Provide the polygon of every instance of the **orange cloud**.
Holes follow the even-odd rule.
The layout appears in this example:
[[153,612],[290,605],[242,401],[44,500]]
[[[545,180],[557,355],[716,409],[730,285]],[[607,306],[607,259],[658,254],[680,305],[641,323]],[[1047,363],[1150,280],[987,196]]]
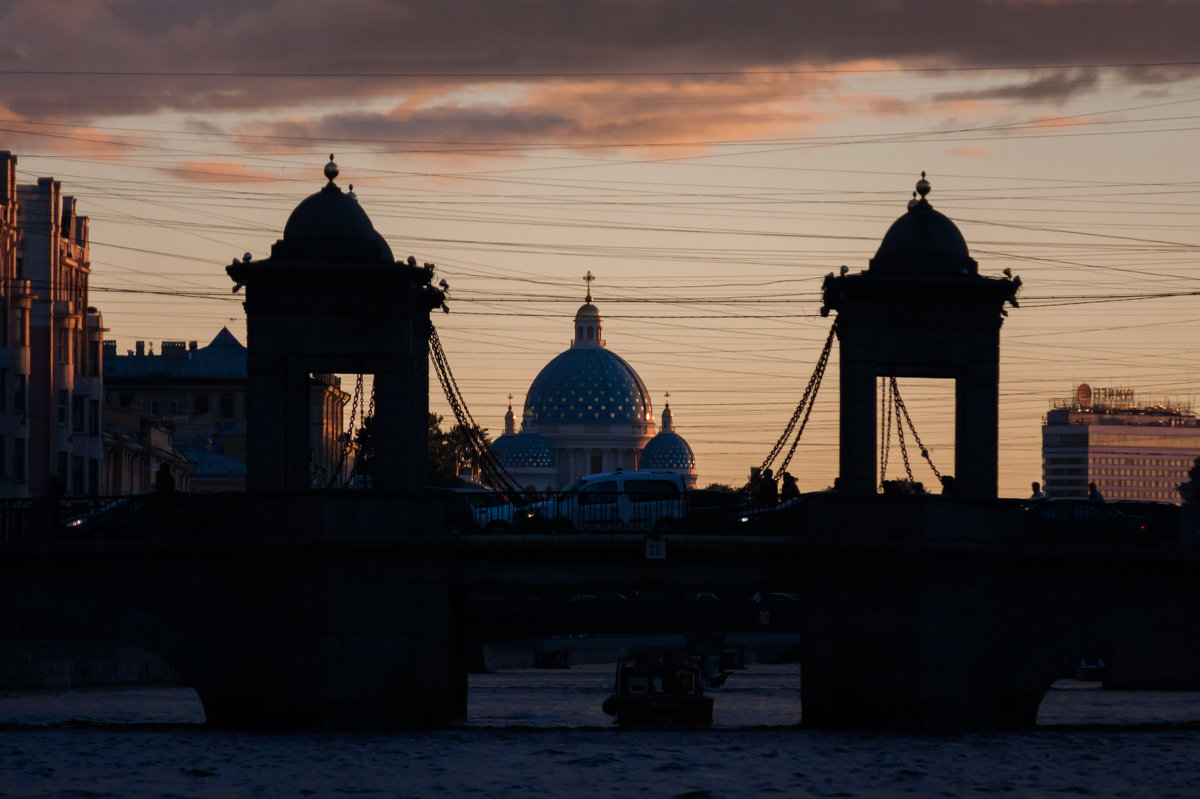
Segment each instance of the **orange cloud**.
[[193,160],[157,168],[158,172],[173,178],[193,182],[237,184],[282,181],[291,179],[280,174],[250,167],[240,163],[224,161],[220,162]]
[[1070,116],[1070,117],[1047,115],[1040,115],[1030,119],[1030,124],[1038,127],[1047,128],[1058,128],[1071,127],[1095,124],[1099,120],[1089,117]]
[[995,155],[995,151],[987,148],[972,146],[964,146],[950,149],[946,151],[947,155],[966,158],[972,158],[976,159],[985,158],[990,158]]
[[53,119],[34,120],[13,112],[6,107],[0,106],[0,130],[4,135],[4,147],[12,151],[34,151],[47,154],[60,154],[101,160],[120,161],[133,152],[158,140],[153,134],[133,134],[121,133],[80,125],[66,124]]

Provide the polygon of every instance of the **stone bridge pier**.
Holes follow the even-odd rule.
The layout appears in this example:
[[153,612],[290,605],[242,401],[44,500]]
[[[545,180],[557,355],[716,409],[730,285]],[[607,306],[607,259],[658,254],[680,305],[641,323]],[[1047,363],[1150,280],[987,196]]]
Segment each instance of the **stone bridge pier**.
[[[1020,539],[1017,503],[955,501],[940,497],[873,497],[816,498],[807,523],[836,533],[838,544],[802,566],[804,599],[802,686],[803,724],[812,727],[922,729],[1016,729],[1034,726],[1043,697],[1056,679],[1072,674],[1083,658],[1105,652],[1115,676],[1137,674],[1142,687],[1200,689],[1200,639],[1194,633],[1194,615],[1200,607],[1200,589],[1193,579],[1200,549],[1031,544]],[[1139,654],[1153,651],[1162,662],[1149,665]]]
[[[0,614],[53,630],[67,624],[91,637],[132,642],[165,659],[198,691],[209,724],[229,728],[288,729],[405,729],[446,727],[466,719],[466,663],[463,594],[451,578],[453,538],[429,533],[442,511],[436,497],[422,502],[407,496],[341,492],[330,495],[232,496],[221,536],[181,540],[168,538],[29,543],[8,552],[0,571]],[[254,529],[254,521],[272,517],[278,526]],[[339,518],[352,527],[329,528],[328,519]]]

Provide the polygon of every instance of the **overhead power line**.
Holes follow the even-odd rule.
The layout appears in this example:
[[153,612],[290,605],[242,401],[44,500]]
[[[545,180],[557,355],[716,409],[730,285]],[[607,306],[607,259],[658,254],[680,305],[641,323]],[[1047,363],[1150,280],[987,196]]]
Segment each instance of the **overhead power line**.
[[668,77],[729,77],[734,76],[905,74],[1039,71],[1073,69],[1132,69],[1200,66],[1200,61],[1142,61],[1138,62],[1106,62],[1008,65],[882,67],[874,68],[857,67],[853,68],[838,67],[785,69],[715,70],[543,71],[459,71],[285,72],[255,71],[251,72],[166,70],[0,69],[0,75],[215,78],[326,79],[358,79],[383,78],[428,79],[467,78],[482,79]]

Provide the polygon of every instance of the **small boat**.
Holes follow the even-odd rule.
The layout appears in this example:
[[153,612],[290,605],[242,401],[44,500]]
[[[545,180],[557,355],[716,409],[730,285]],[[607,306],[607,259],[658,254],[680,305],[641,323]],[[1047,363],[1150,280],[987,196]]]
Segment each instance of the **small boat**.
[[704,678],[694,657],[675,652],[640,653],[618,663],[616,671],[615,692],[602,703],[604,712],[615,717],[616,723],[622,728],[706,727],[712,724],[713,699],[703,695]]

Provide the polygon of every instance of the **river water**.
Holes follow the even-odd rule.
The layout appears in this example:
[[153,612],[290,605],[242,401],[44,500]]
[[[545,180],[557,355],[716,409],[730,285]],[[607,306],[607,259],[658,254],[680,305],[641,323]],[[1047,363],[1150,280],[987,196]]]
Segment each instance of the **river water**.
[[962,796],[966,795],[1184,797],[1200,796],[1200,693],[1103,691],[1095,683],[1059,682],[1042,703],[1038,729],[1026,732],[925,735],[814,731],[795,727],[800,715],[797,666],[755,665],[735,673],[715,695],[713,729],[688,732],[618,732],[599,706],[611,687],[611,665],[584,665],[565,670],[515,670],[471,676],[467,726],[459,729],[426,733],[302,734],[233,733],[203,729],[203,712],[191,688],[162,688],[77,692],[0,694],[0,797],[319,797],[353,795],[392,797],[677,797],[681,799],[758,796],[821,797]]

